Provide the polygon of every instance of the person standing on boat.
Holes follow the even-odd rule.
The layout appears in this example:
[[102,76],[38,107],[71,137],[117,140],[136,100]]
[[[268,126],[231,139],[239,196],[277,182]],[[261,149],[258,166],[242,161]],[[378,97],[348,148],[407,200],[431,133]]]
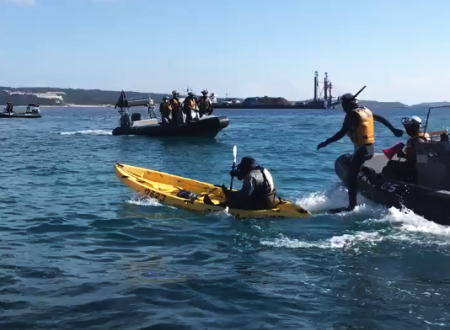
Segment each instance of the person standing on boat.
[[248,156],[242,158],[242,159],[235,169],[230,172],[230,175],[236,177],[240,180],[243,180],[243,184],[241,190],[237,191],[231,191],[222,186],[227,199],[226,205],[231,208],[255,210],[262,209],[270,209],[275,207],[280,201],[278,197],[276,197],[276,191],[273,179],[271,174],[268,170],[257,164],[254,158]]
[[[416,168],[417,156],[417,145],[423,143],[430,142],[430,134],[421,132],[420,131],[422,121],[420,117],[416,116],[409,117],[402,118],[402,123],[404,126],[406,133],[411,137],[407,140],[405,151],[401,150],[397,153],[397,157],[405,159],[403,161],[397,160],[390,160],[382,170],[382,174],[388,178],[415,183],[417,180],[417,172]],[[400,146],[401,148],[405,145],[401,142]]]
[[357,176],[364,162],[372,158],[374,154],[374,144],[375,140],[374,131],[374,120],[379,121],[391,130],[396,137],[403,136],[403,130],[394,128],[392,124],[383,117],[375,114],[367,108],[359,105],[355,95],[348,93],[341,96],[341,104],[346,115],[341,129],[335,135],[317,145],[318,150],[334,142],[339,140],[347,134],[354,145],[354,151],[347,176],[347,183],[349,200],[349,204],[346,210],[350,211],[354,209],[357,203]]
[[179,97],[179,93],[175,90],[173,91],[172,92],[172,97],[169,101],[172,110],[172,124],[176,125],[180,125],[183,124],[183,117],[181,103],[178,97]]
[[186,122],[191,122],[193,119],[192,113],[194,112],[195,115],[194,118],[198,119],[198,102],[193,92],[188,92],[188,96],[186,98],[183,103],[183,111],[186,117]]
[[13,113],[14,112],[13,109],[13,104],[11,102],[7,102],[6,105],[5,112],[9,113]]
[[206,90],[204,90],[200,93],[202,93],[202,96],[200,97],[198,106],[199,108],[199,112],[200,118],[204,115],[209,114],[207,115],[211,115],[213,111],[213,108],[212,103],[208,95],[208,91]]
[[167,96],[165,96],[160,104],[160,108],[159,106],[161,117],[161,121],[163,125],[167,125],[171,123],[171,117],[172,109],[171,105]]

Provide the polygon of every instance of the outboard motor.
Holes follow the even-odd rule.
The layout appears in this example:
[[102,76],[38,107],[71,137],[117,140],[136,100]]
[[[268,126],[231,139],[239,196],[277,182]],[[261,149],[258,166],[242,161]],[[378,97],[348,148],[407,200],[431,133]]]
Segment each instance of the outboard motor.
[[444,139],[445,140],[437,142],[435,141],[418,144],[416,149],[417,155],[417,162],[416,164],[418,176],[418,184],[435,189],[446,190],[450,190],[450,143]]

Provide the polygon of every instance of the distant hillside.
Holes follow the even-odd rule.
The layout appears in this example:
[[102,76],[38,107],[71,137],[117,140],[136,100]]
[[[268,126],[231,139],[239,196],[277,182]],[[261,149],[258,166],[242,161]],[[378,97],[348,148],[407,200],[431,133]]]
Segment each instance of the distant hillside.
[[[75,89],[42,87],[22,87],[18,88],[4,87],[0,87],[0,105],[11,102],[15,105],[26,105],[30,103],[36,103],[42,105],[67,105],[71,104],[80,105],[115,105],[121,91],[113,91],[94,89]],[[360,100],[360,104],[377,109],[391,109],[406,108],[408,106],[400,102],[382,102],[370,100]],[[134,99],[151,97],[155,102],[159,103],[166,94],[158,93],[147,93],[127,91],[128,99]],[[287,100],[280,97],[265,97],[255,98],[246,98],[246,102],[274,103],[282,105],[291,103]],[[450,102],[430,102],[413,105],[410,107],[425,107],[446,105],[450,105]],[[234,100],[242,101],[242,99],[228,98],[230,99],[220,99],[221,101]]]
[[408,107],[407,105],[400,102],[384,102],[369,100],[360,100],[359,103],[369,108],[371,107],[379,109],[381,108],[392,109],[400,108],[404,108]]
[[[120,91],[114,91],[75,89],[54,88],[44,87],[24,87],[18,88],[0,87],[0,104],[4,104],[7,102],[11,102],[15,105],[26,105],[30,103],[38,103],[41,105],[65,105],[69,104],[88,105],[114,105],[120,95]],[[155,93],[145,93],[126,91],[129,99],[145,98],[150,97],[157,102],[159,102],[165,94]]]
[[444,101],[440,102],[426,102],[418,104],[412,105],[409,107],[424,107],[426,108],[440,106],[450,106],[450,102]]

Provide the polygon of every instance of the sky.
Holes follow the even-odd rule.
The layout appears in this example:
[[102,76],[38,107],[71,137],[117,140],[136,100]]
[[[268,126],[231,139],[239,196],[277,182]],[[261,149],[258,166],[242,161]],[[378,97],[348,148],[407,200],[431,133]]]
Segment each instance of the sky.
[[430,101],[450,101],[450,0],[367,0],[363,1],[333,0],[310,1],[306,0],[184,0],[0,0],[0,86],[31,87],[95,88],[99,89],[167,93],[174,89],[183,90],[189,87],[198,93],[205,88],[221,96],[247,97],[252,96],[281,96],[291,100],[304,100],[313,97],[313,71],[318,70],[321,78],[326,71],[334,85],[334,95],[357,91],[364,85],[368,85],[361,98],[384,101],[399,101],[409,104]]

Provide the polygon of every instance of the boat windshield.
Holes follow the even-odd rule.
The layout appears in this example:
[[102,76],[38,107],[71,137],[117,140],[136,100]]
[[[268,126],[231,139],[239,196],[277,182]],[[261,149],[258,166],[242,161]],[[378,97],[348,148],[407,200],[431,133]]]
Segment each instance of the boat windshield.
[[[445,131],[450,132],[450,105],[446,106],[431,108],[430,115],[428,121],[428,126],[426,129],[426,131],[431,133],[436,132],[433,136],[433,140],[439,140],[439,136],[440,136],[439,132]],[[423,126],[427,124],[423,122]]]

